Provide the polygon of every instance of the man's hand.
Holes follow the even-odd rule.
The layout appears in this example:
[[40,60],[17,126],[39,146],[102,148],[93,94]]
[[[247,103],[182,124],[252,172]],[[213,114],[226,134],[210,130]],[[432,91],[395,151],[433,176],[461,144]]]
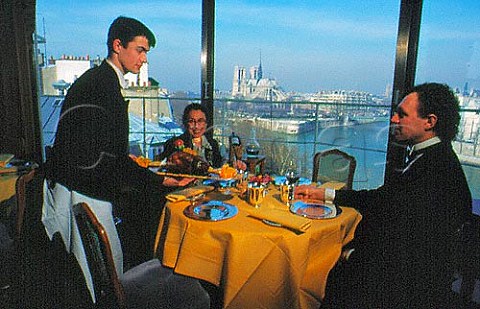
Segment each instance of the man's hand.
[[309,199],[319,200],[323,202],[325,201],[325,190],[324,188],[320,188],[310,185],[301,185],[297,187],[296,186],[294,193],[295,199],[300,199],[304,200]]

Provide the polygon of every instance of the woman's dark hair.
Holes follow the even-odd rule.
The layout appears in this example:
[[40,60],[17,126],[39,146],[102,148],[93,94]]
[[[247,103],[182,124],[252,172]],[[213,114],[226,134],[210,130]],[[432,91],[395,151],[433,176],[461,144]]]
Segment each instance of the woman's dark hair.
[[118,38],[121,42],[123,47],[127,47],[128,43],[132,41],[136,36],[145,36],[147,39],[150,47],[154,47],[156,43],[155,37],[152,31],[142,23],[135,19],[127,17],[121,16],[113,21],[109,28],[107,41],[108,55],[110,56],[113,51],[113,41]]
[[449,142],[453,140],[457,134],[460,120],[459,107],[459,102],[457,97],[448,85],[436,83],[424,83],[413,88],[409,93],[417,92],[419,101],[418,113],[420,117],[426,117],[430,114],[435,114],[437,117],[437,122],[433,129],[437,136],[444,142]]
[[191,103],[185,107],[182,118],[182,122],[184,127],[186,128],[188,127],[189,115],[192,110],[198,110],[202,111],[205,115],[206,118],[207,116],[207,111],[203,105],[196,103]]

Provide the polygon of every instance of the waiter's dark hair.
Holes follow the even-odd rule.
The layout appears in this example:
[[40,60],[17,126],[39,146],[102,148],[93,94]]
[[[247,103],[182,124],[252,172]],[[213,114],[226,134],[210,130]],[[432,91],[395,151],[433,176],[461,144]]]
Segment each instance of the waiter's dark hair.
[[155,37],[152,31],[142,23],[135,19],[127,17],[121,16],[113,21],[109,28],[107,41],[108,55],[110,56],[113,51],[113,41],[116,39],[120,39],[122,46],[126,48],[129,42],[130,42],[137,36],[145,36],[147,39],[150,47],[154,47],[156,43]]

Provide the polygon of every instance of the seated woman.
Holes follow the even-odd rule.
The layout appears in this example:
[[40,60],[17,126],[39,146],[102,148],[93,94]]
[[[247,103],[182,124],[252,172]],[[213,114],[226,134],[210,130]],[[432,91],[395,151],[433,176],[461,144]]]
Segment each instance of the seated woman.
[[[216,168],[223,166],[224,161],[220,153],[218,142],[213,139],[206,136],[205,134],[207,127],[207,112],[201,104],[193,103],[185,107],[182,119],[183,126],[186,130],[182,135],[169,139],[165,144],[164,151],[154,159],[162,162],[166,157],[171,163],[179,168],[184,168],[187,162],[191,162],[192,156],[184,152],[179,152],[180,149],[185,147],[193,150],[197,155],[200,158],[210,166]],[[242,161],[238,160],[234,163],[236,168],[246,170],[246,164]],[[182,171],[188,173],[193,172],[190,170]]]

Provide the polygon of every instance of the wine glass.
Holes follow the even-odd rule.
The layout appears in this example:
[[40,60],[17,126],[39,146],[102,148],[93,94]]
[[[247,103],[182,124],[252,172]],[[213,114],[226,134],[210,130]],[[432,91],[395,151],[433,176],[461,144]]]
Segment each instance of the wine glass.
[[216,187],[217,191],[224,195],[230,196],[232,193],[230,189],[232,180],[231,178],[220,178],[216,179]]
[[294,190],[299,180],[300,176],[299,170],[297,166],[295,165],[293,161],[290,161],[285,174],[286,180],[286,184],[288,188],[288,191],[287,206],[290,206],[292,201],[294,198]]

